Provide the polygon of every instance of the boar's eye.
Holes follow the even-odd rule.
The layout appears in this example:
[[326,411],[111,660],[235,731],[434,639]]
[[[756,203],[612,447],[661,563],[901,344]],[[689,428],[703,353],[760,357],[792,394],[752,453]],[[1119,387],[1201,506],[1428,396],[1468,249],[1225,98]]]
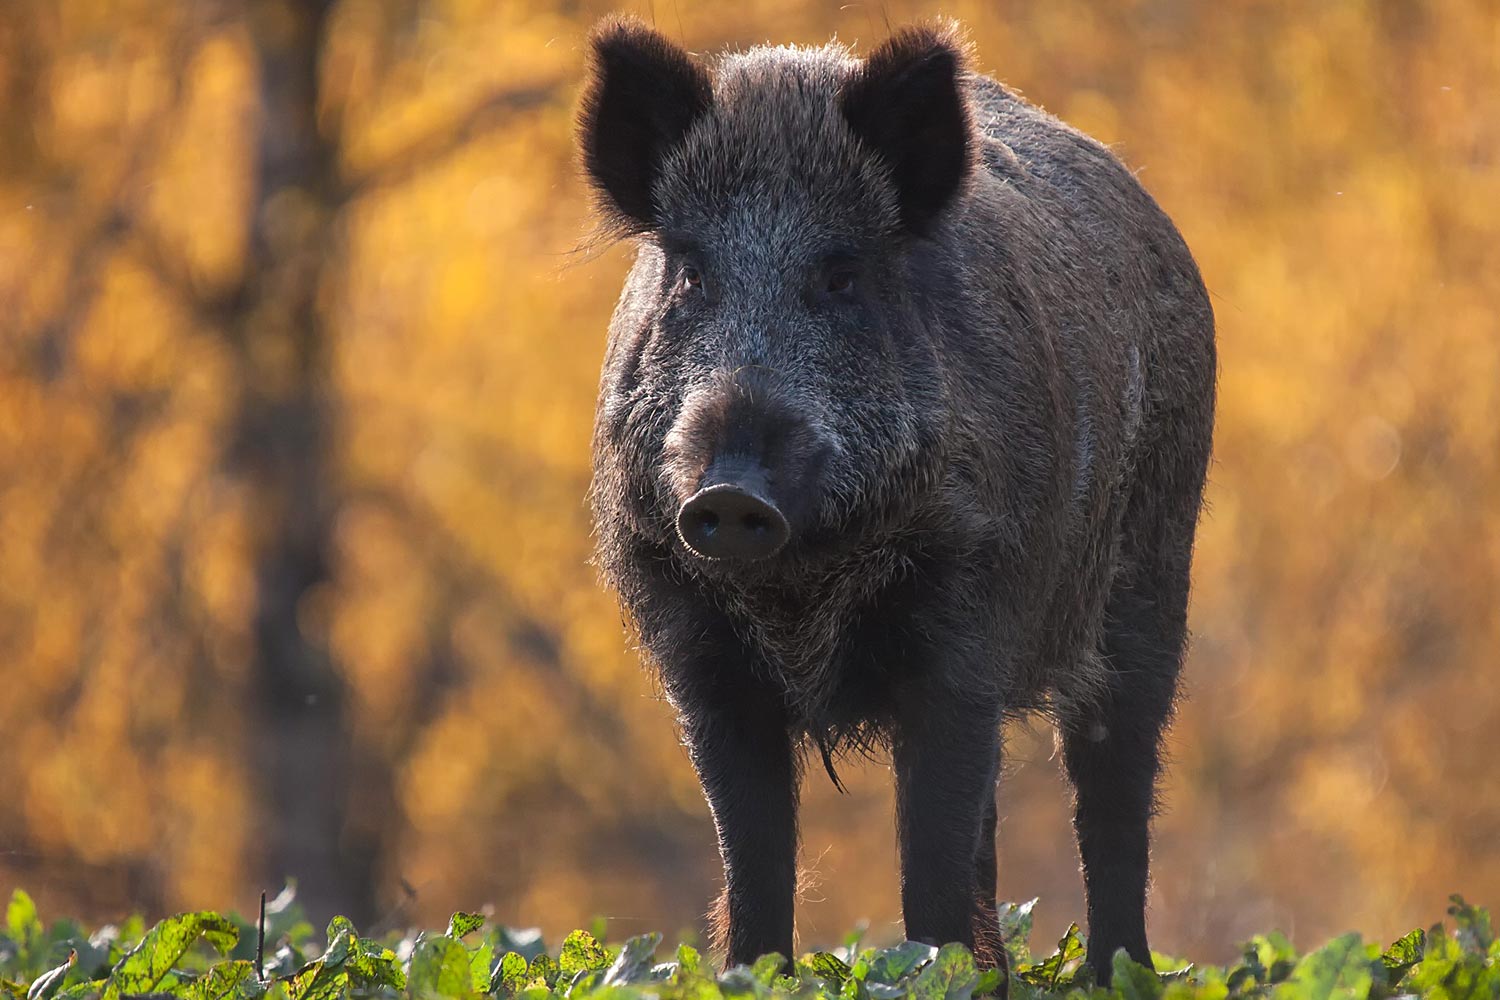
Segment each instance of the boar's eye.
[[699,270],[695,267],[691,265],[684,265],[682,272],[682,279],[684,287],[691,290],[701,290],[702,286],[702,276]]
[[845,249],[835,249],[824,254],[812,276],[811,290],[821,300],[853,300],[861,271],[859,261],[852,250]]

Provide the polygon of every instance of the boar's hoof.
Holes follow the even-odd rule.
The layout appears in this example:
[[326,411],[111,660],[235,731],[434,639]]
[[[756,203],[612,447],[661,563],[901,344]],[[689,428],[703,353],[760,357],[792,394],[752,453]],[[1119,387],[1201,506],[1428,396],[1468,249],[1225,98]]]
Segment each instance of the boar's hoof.
[[683,504],[678,517],[678,529],[683,542],[694,552],[703,557],[735,561],[754,561],[768,558],[780,550],[788,540],[790,531],[786,518],[773,504],[736,485],[721,483],[701,489]]

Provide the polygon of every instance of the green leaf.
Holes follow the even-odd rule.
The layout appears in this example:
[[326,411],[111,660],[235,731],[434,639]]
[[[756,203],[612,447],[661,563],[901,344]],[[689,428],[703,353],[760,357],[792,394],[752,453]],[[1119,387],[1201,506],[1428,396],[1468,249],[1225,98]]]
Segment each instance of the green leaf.
[[1195,964],[1181,959],[1152,951],[1152,964],[1159,978],[1165,983],[1176,981],[1187,981],[1195,969]]
[[583,969],[575,973],[567,982],[565,987],[561,985],[564,977],[560,977],[559,982],[560,989],[556,990],[566,996],[575,996],[582,997],[587,995],[597,987],[603,975],[603,970],[593,970]]
[[106,980],[100,979],[69,986],[54,995],[53,1000],[96,1000],[101,996],[106,984]]
[[998,991],[1005,981],[1005,975],[1000,969],[987,969],[980,972],[979,979],[974,989],[974,995],[979,996],[992,994]]
[[332,966],[342,966],[348,958],[351,952],[357,950],[359,940],[351,922],[343,917],[335,917],[329,924],[326,937],[327,945],[320,960],[325,964]]
[[113,937],[113,928],[107,928],[86,939],[75,940],[73,946],[77,952],[78,958],[73,971],[69,976],[70,984],[104,978],[121,955]]
[[188,1000],[250,1000],[264,995],[266,989],[257,979],[254,964],[248,960],[236,960],[213,965],[207,973],[188,986],[184,993]]
[[538,985],[551,989],[559,978],[559,964],[544,952],[533,958],[529,966],[527,988]]
[[361,955],[361,943],[352,923],[346,917],[336,916],[329,923],[326,933],[327,945],[321,957],[298,970],[291,978],[286,988],[293,1000],[329,1000],[346,992],[351,986],[351,963],[357,966]]
[[1018,961],[1029,961],[1029,940],[1033,927],[1033,911],[1039,899],[1034,898],[1021,904],[1009,903],[1002,904],[998,909],[999,931],[1009,953]]
[[1483,908],[1469,905],[1461,895],[1455,894],[1449,897],[1451,904],[1447,911],[1456,921],[1455,937],[1464,951],[1482,956],[1487,954],[1489,947],[1495,940],[1488,911]]
[[606,940],[608,936],[608,918],[602,915],[596,915],[590,921],[588,928],[589,933],[597,940],[602,941]]
[[725,997],[755,997],[763,991],[763,987],[748,967],[741,965],[727,969],[718,979],[716,985],[718,993]]
[[778,952],[772,952],[758,958],[750,968],[751,975],[760,984],[764,986],[770,986],[774,979],[779,975],[786,964],[786,958]]
[[[44,951],[45,930],[39,918],[34,902],[26,892],[18,888],[13,893],[6,910],[6,931],[14,951],[7,961],[0,962],[0,966],[10,975],[16,975],[24,979],[44,972],[51,959]],[[0,959],[4,959],[7,948],[0,948]]]
[[449,938],[460,939],[482,927],[485,921],[481,914],[461,911],[452,914],[446,933]]
[[806,960],[808,965],[815,974],[828,982],[831,988],[836,991],[841,988],[844,982],[850,975],[850,967],[838,957],[829,952],[815,952],[808,956]]
[[1445,982],[1465,957],[1457,941],[1447,935],[1442,925],[1436,925],[1427,932],[1422,959],[1409,971],[1402,984],[1403,989],[1423,996]]
[[1260,981],[1273,984],[1284,981],[1290,976],[1297,963],[1296,950],[1285,936],[1279,932],[1272,932],[1266,935],[1258,935],[1252,939],[1250,947],[1254,949],[1257,960],[1264,971]]
[[1129,957],[1124,948],[1119,948],[1112,957],[1112,987],[1126,1000],[1159,1000],[1163,993],[1164,986],[1153,970],[1147,968],[1134,961]]
[[570,980],[580,972],[589,971],[601,971],[609,966],[609,957],[605,948],[588,932],[581,930],[575,930],[564,940],[558,962],[559,968],[563,976]]
[[35,980],[26,993],[27,1000],[39,1000],[52,990],[59,986],[77,962],[77,950],[70,950],[67,960],[59,966],[49,970]]
[[1264,982],[1265,968],[1260,962],[1257,954],[1252,950],[1247,949],[1244,953],[1242,962],[1226,971],[1226,987],[1232,993],[1244,992],[1254,988]]
[[510,998],[524,988],[528,979],[528,968],[526,959],[517,952],[511,951],[506,953],[500,961],[492,975],[490,991]]
[[906,941],[896,946],[878,951],[865,963],[868,970],[863,977],[868,983],[896,984],[923,965],[933,960],[939,952],[936,947],[919,942]]
[[1406,971],[1421,960],[1424,955],[1426,935],[1420,928],[1411,932],[1394,942],[1379,957],[1388,973],[1389,981],[1394,984],[1404,975]]
[[351,987],[366,989],[385,987],[398,991],[406,989],[406,976],[395,953],[377,942],[358,938],[351,953],[345,961],[344,965]]
[[1087,949],[1077,924],[1073,922],[1058,943],[1057,950],[1041,962],[1020,971],[1019,978],[1028,983],[1051,989],[1071,980],[1071,972],[1083,958]]
[[1228,991],[1221,977],[1206,977],[1203,982],[1176,981],[1163,981],[1164,989],[1163,996],[1164,1000],[1227,1000]]
[[960,944],[948,944],[940,948],[934,958],[922,970],[911,985],[910,996],[913,1000],[970,1000],[979,982],[979,974],[973,955]]
[[44,931],[33,900],[24,890],[18,888],[13,891],[12,897],[7,906],[6,923],[8,934],[14,941],[21,942],[40,936]]
[[1275,995],[1279,1000],[1329,1000],[1336,991],[1341,1000],[1361,1000],[1369,994],[1373,981],[1369,962],[1358,934],[1352,933],[1338,938],[1306,956],[1296,964],[1289,981],[1278,988]]
[[118,928],[117,940],[124,946],[134,942],[139,942],[146,932],[144,918],[137,913],[125,919]]
[[457,940],[444,935],[421,939],[417,942],[411,958],[407,987],[409,995],[413,997],[460,997],[469,995],[472,988],[472,976],[468,950]]
[[308,964],[293,975],[286,985],[287,994],[294,1000],[331,1000],[346,991],[349,985],[347,971],[339,964],[330,964],[320,959]]
[[661,934],[653,933],[628,939],[603,977],[603,985],[614,986],[650,981],[655,952],[661,942]]
[[490,942],[486,941],[470,952],[469,962],[470,966],[472,987],[475,992],[482,993],[488,991],[491,980],[492,967],[494,956],[493,946]]
[[185,952],[201,937],[222,953],[232,949],[237,939],[238,931],[234,924],[225,917],[210,911],[177,915],[160,922],[147,932],[138,945],[125,955],[110,973],[103,994],[103,1000],[118,1000],[123,993],[142,993],[151,991],[176,964]]
[[843,944],[843,948],[845,955],[851,958],[858,952],[859,946],[868,930],[870,924],[865,920],[860,920],[852,931],[846,935]]

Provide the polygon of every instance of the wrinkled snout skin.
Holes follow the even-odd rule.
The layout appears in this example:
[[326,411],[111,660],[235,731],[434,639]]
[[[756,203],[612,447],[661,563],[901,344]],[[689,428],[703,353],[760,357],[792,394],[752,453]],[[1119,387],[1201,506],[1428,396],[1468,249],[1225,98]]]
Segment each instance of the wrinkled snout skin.
[[1190,561],[1212,438],[1216,367],[1213,314],[1198,270],[1175,226],[1109,150],[972,70],[955,25],[906,28],[861,57],[841,45],[755,49],[703,62],[638,21],[608,20],[596,30],[579,118],[579,151],[606,229],[633,242],[637,253],[609,327],[595,427],[592,499],[601,573],[616,590],[673,706],[715,822],[726,877],[713,928],[730,964],[792,951],[799,787],[810,754],[837,783],[836,760],[848,749],[888,751],[895,775],[903,915],[909,939],[969,945],[983,965],[1005,967],[996,913],[996,793],[1003,719],[1042,710],[1057,724],[1087,893],[1090,967],[1107,984],[1116,949],[1149,966],[1145,924],[1150,815],[1185,646]]
[[666,438],[662,459],[670,499],[677,504],[677,534],[689,555],[739,564],[771,559],[792,543],[804,546],[824,488],[824,474],[838,440],[831,431],[824,429],[815,408],[797,401],[795,392],[761,367],[742,367],[733,371],[715,371],[706,385],[689,392]]

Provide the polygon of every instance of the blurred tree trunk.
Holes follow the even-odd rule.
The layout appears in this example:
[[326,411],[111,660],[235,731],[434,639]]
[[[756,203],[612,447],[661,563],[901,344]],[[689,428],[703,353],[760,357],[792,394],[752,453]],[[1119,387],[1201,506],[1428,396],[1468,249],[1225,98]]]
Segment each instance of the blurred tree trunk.
[[329,262],[338,259],[338,226],[346,195],[340,182],[335,142],[319,124],[319,58],[331,11],[331,0],[249,0],[248,12],[260,73],[260,127],[249,266],[232,306],[228,331],[238,352],[244,390],[229,464],[249,485],[256,532],[256,609],[253,629],[255,704],[254,757],[265,825],[260,871],[264,886],[274,890],[284,877],[297,878],[300,898],[315,921],[338,911],[365,922],[375,913],[375,851],[348,842],[348,807],[356,770],[346,686],[322,639],[303,626],[307,597],[328,580],[337,486],[329,458],[334,415],[329,384],[330,335],[324,314]]

